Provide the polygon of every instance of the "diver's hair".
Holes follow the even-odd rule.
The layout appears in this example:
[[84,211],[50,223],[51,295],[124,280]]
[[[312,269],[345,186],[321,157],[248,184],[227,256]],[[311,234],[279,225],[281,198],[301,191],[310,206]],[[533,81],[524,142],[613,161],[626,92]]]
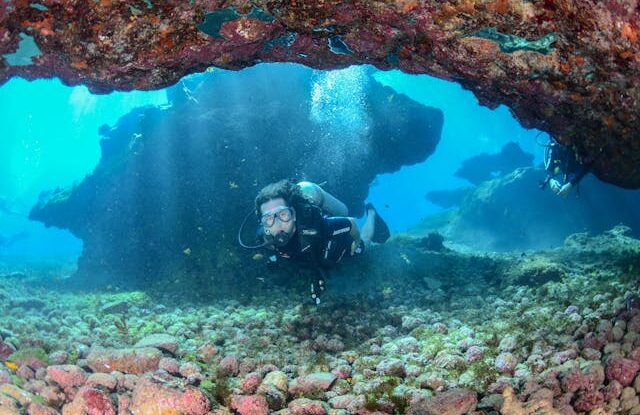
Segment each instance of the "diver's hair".
[[299,186],[291,180],[286,179],[268,185],[261,189],[255,199],[256,216],[261,216],[260,206],[264,203],[270,200],[280,198],[284,199],[287,205],[296,209],[298,209],[300,205],[306,201]]

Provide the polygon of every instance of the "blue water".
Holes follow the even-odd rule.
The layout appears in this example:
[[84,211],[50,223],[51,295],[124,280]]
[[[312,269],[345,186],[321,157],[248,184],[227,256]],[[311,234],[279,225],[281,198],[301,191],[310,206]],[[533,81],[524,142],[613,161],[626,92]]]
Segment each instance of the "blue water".
[[524,129],[511,114],[507,107],[501,106],[494,110],[479,105],[474,95],[455,83],[424,75],[415,76],[396,71],[376,73],[376,79],[422,104],[439,108],[444,112],[444,122],[441,139],[435,153],[424,162],[418,165],[405,167],[396,173],[381,175],[371,190],[369,198],[374,204],[381,207],[385,217],[392,231],[403,231],[414,225],[417,220],[427,215],[439,212],[441,208],[430,203],[423,197],[428,191],[450,189],[468,185],[467,181],[453,175],[463,161],[473,155],[481,153],[498,153],[504,144],[511,141],[517,142],[524,151],[535,155],[534,164],[542,163],[543,150],[536,142],[548,142],[548,135],[537,130]]
[[[81,251],[82,243],[65,231],[48,229],[23,217],[36,202],[39,193],[78,182],[95,168],[100,158],[98,129],[102,125],[114,125],[120,117],[137,107],[167,104],[166,91],[113,93],[108,95],[93,95],[83,86],[69,87],[56,80],[41,80],[30,82],[20,79],[14,79],[0,87],[0,121],[4,127],[3,139],[0,143],[0,198],[15,214],[0,213],[0,234],[8,236],[26,232],[27,236],[7,246],[0,247],[0,256],[21,256],[43,258],[75,258]],[[393,232],[403,231],[415,224],[424,216],[442,210],[427,201],[424,196],[428,191],[455,188],[468,184],[453,174],[461,162],[473,155],[485,152],[498,152],[505,143],[516,140],[525,151],[535,154],[537,163],[541,160],[543,150],[535,143],[540,131],[523,129],[504,106],[494,110],[480,106],[473,95],[456,84],[424,75],[408,75],[398,71],[375,73],[375,79],[423,104],[439,108],[444,112],[444,125],[441,141],[435,153],[423,163],[406,167],[395,173],[381,175],[374,181],[369,198],[380,210]],[[349,129],[335,132],[340,138],[341,154],[364,151],[359,140],[368,121],[360,105],[361,101],[363,76],[370,68],[351,67],[341,71],[317,73],[317,81],[309,97],[314,103],[312,118],[317,122],[331,122],[337,115],[331,110],[337,106],[352,110],[339,112],[339,125],[351,125]],[[541,134],[536,141],[546,141],[546,134]],[[274,72],[280,69],[281,65],[273,65]]]
[[82,247],[81,242],[66,231],[45,228],[39,222],[29,221],[25,216],[37,201],[40,192],[67,186],[80,181],[95,168],[100,158],[98,127],[105,124],[112,125],[122,116],[137,107],[149,105],[165,105],[167,100],[165,91],[117,93],[106,95],[93,95],[84,86],[70,87],[64,85],[58,80],[40,80],[29,82],[15,77],[0,88],[0,123],[3,127],[3,134],[0,143],[0,201],[9,205],[12,213],[0,212],[0,235],[15,235],[22,232],[28,235],[7,246],[0,246],[0,257],[7,256],[47,259],[64,259],[73,258],[79,254]]

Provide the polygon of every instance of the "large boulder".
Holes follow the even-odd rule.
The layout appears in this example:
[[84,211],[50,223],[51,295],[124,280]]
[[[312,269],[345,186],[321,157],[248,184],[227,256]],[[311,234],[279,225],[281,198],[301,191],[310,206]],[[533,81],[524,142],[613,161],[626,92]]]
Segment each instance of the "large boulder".
[[581,182],[579,188],[566,198],[559,197],[548,189],[541,191],[538,184],[546,175],[541,169],[522,168],[502,177],[482,183],[474,190],[468,193],[457,209],[453,210],[447,222],[434,225],[449,239],[478,249],[499,250],[544,249],[562,244],[568,235],[580,232],[600,233],[622,223],[632,228],[637,237],[640,233],[640,218],[634,208],[640,203],[640,192],[621,189],[598,181],[588,176]]
[[211,406],[211,402],[200,389],[193,387],[187,387],[183,389],[179,389],[166,386],[153,381],[147,378],[142,378],[135,387],[129,409],[131,413],[139,415],[167,414],[202,415],[209,413]]
[[157,370],[162,354],[158,349],[147,347],[146,348],[128,349],[106,349],[98,348],[92,349],[87,357],[87,363],[93,372],[110,373],[113,371],[118,371],[129,374],[140,374]]

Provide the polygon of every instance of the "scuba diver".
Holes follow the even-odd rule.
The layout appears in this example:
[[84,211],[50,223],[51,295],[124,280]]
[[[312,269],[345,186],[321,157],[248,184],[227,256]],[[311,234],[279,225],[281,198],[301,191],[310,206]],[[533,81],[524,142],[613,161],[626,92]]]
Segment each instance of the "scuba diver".
[[561,144],[552,138],[545,151],[544,165],[547,172],[545,180],[540,183],[540,188],[544,189],[548,183],[552,191],[559,196],[565,197],[569,195],[573,188],[577,186],[584,176],[589,173],[589,165],[582,163],[574,152],[566,146]]
[[388,227],[371,204],[365,206],[367,215],[363,228],[359,230],[354,218],[349,217],[346,205],[325,191],[316,184],[304,181],[297,184],[289,180],[282,180],[264,187],[258,194],[255,200],[255,213],[259,219],[258,236],[265,241],[257,246],[247,246],[241,239],[242,230],[252,212],[245,218],[238,235],[239,243],[246,248],[268,248],[273,253],[269,258],[268,266],[273,267],[279,259],[289,260],[312,267],[316,274],[311,283],[311,297],[315,304],[320,304],[319,293],[324,290],[328,271],[346,256],[352,257],[363,253],[371,243],[384,243],[390,236]]

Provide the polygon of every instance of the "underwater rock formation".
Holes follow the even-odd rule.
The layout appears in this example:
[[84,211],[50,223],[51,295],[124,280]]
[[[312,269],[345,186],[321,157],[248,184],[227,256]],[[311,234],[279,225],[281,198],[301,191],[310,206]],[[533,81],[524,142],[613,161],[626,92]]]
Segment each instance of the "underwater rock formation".
[[636,137],[640,130],[639,11],[635,2],[576,0],[531,1],[509,0],[389,1],[241,0],[222,1],[110,2],[43,1],[35,3],[7,0],[0,5],[0,83],[16,75],[30,79],[58,76],[67,84],[86,84],[93,92],[157,88],[171,85],[187,74],[202,71],[211,66],[240,70],[260,62],[295,62],[321,69],[342,68],[352,64],[371,64],[381,69],[397,68],[410,73],[425,73],[451,80],[474,92],[482,104],[492,107],[506,104],[525,127],[542,129],[575,149],[582,158],[593,162],[594,173],[602,180],[626,187],[640,187],[640,146]]
[[506,176],[483,183],[465,197],[460,206],[454,210],[441,227],[435,226],[449,239],[483,250],[500,250],[539,249],[560,245],[569,234],[579,232],[599,233],[616,225],[622,223],[630,227],[636,235],[640,235],[640,219],[635,208],[640,202],[640,192],[616,188],[587,176],[580,184],[579,189],[567,198],[558,197],[548,189],[544,191],[539,190],[539,182],[546,176],[542,169],[525,168],[517,170]]
[[517,143],[513,142],[509,142],[503,146],[499,153],[493,154],[483,153],[472,157],[462,162],[462,166],[455,172],[456,176],[467,180],[472,184],[477,185],[487,180],[508,174],[517,168],[526,167],[532,167],[534,156],[523,151]]
[[473,187],[464,187],[464,188],[430,191],[425,195],[425,199],[434,204],[443,208],[448,209],[459,205],[462,201],[469,193],[473,191]]
[[[194,77],[169,90],[172,107],[139,109],[125,116],[112,128],[102,126],[102,158],[94,172],[77,186],[53,192],[31,212],[31,217],[50,226],[65,228],[84,241],[83,253],[79,261],[79,272],[87,276],[87,283],[98,280],[144,284],[162,274],[196,275],[229,281],[247,278],[251,264],[264,266],[247,258],[255,253],[237,252],[236,235],[245,215],[254,208],[253,201],[258,190],[267,184],[288,177],[323,183],[326,190],[345,202],[353,216],[361,215],[370,183],[378,173],[395,171],[404,165],[420,162],[433,152],[440,138],[443,116],[439,110],[421,105],[382,86],[368,76],[365,68],[355,68],[346,75],[359,76],[361,90],[323,90],[339,83],[334,74],[317,73],[301,66],[288,66],[275,71],[270,66],[258,66],[242,72],[217,71]],[[256,223],[252,218],[248,226],[253,232]],[[323,76],[333,77],[325,85]],[[288,91],[280,96],[272,91]]]

